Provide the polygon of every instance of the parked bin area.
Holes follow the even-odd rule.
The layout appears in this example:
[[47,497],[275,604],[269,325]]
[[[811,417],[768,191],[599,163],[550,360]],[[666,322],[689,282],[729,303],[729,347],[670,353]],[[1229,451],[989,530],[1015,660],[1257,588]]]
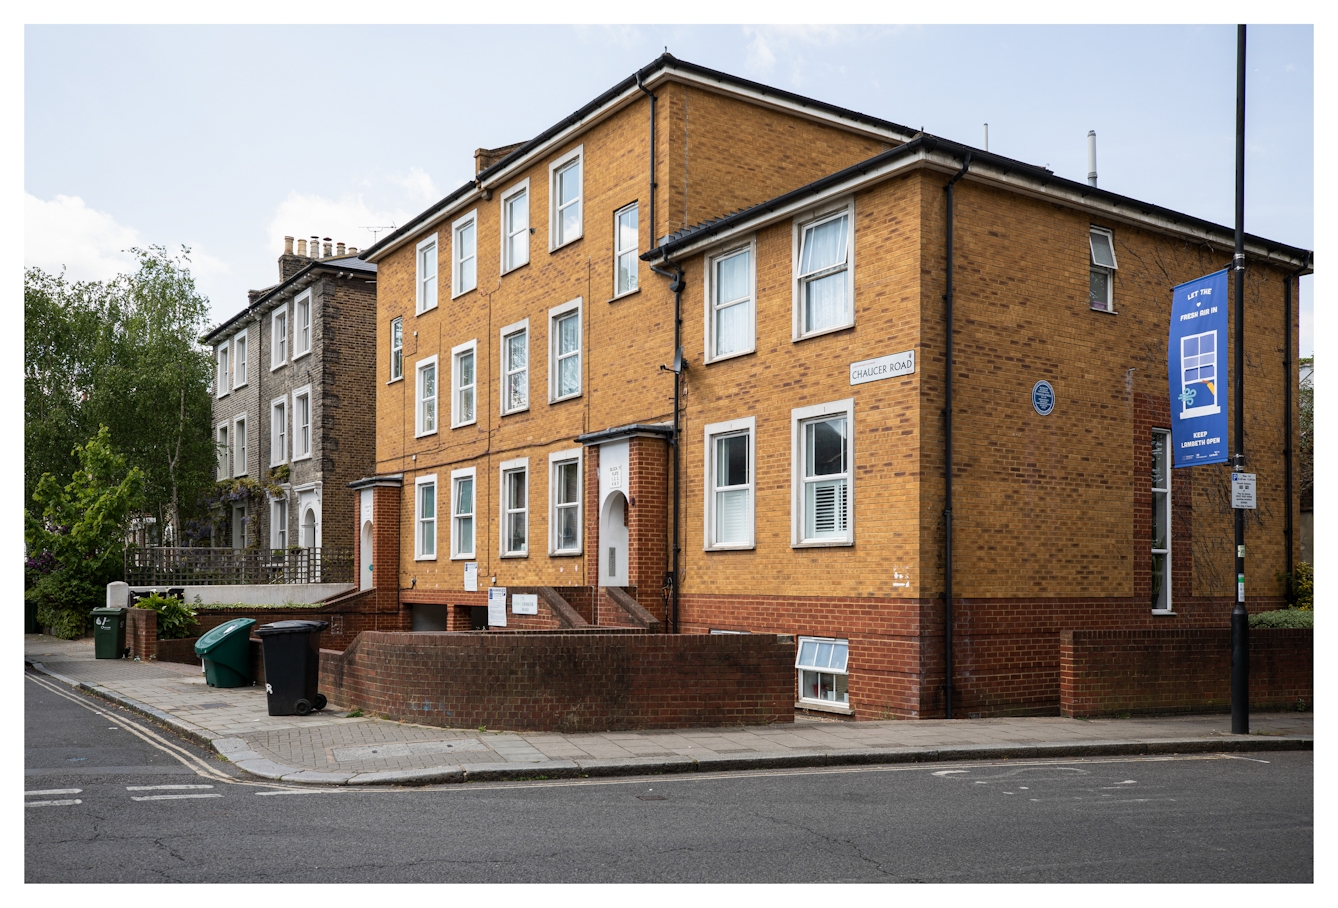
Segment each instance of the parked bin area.
[[249,646],[250,630],[257,622],[250,618],[237,618],[215,627],[199,638],[194,647],[196,654],[203,658],[206,680],[209,686],[221,688],[232,688],[250,685],[253,681],[249,664]]
[[268,710],[270,716],[304,715],[325,708],[327,698],[318,692],[319,672],[319,641],[321,632],[328,627],[328,622],[313,620],[290,620],[263,625],[255,632],[262,642]]
[[128,608],[97,608],[92,611],[94,622],[95,658],[100,659],[120,659],[129,653],[125,643],[127,615]]

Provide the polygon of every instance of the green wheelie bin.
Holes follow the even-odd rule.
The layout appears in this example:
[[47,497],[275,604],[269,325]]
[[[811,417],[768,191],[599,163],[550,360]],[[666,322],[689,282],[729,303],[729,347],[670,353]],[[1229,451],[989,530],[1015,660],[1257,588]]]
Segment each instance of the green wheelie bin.
[[129,653],[125,644],[127,615],[128,608],[97,608],[92,610],[94,622],[95,659],[120,659]]
[[199,638],[194,647],[196,654],[202,657],[208,686],[223,688],[232,688],[246,686],[254,683],[250,669],[249,650],[250,629],[257,623],[253,618],[235,618],[217,626]]

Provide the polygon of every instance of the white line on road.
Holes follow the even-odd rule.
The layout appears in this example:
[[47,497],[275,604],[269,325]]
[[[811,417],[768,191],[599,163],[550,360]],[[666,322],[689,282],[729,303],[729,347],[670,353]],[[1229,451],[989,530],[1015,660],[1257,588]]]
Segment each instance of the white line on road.
[[33,801],[25,802],[27,806],[69,806],[82,804],[82,799],[59,799],[61,800],[38,801]]
[[187,784],[170,784],[168,785],[132,786],[126,786],[127,791],[180,790],[205,789],[212,789],[214,785],[204,784],[197,785]]
[[313,794],[322,794],[337,793],[337,790],[325,789],[304,789],[302,790],[283,790],[259,791],[255,793],[258,796],[300,795]]
[[25,796],[48,796],[74,794],[82,793],[82,789],[78,788],[72,788],[68,789],[58,789],[44,790],[24,791]]
[[211,798],[220,798],[224,796],[220,793],[202,793],[198,794],[183,794],[136,796],[131,799],[135,801],[152,801],[165,800],[188,799]]

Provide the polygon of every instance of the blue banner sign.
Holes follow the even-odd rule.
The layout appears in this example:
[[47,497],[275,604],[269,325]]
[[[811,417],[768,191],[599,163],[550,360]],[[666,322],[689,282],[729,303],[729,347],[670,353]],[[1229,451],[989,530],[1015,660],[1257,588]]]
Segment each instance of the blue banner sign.
[[1226,269],[1174,287],[1169,334],[1168,360],[1173,466],[1182,467],[1226,462],[1228,458],[1228,385],[1227,352],[1229,289]]

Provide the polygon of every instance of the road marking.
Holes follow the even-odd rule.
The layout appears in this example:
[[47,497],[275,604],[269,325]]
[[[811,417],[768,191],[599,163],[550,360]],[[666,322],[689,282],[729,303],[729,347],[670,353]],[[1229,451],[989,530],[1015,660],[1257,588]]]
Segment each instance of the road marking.
[[61,789],[41,790],[25,791],[24,796],[51,796],[83,793],[81,788],[71,788],[69,789]]
[[220,798],[224,796],[220,793],[201,793],[199,794],[181,794],[138,796],[133,797],[132,800],[137,801],[153,801],[166,800],[189,799],[212,798]]
[[945,770],[932,773],[935,776],[941,777],[958,773],[968,773],[970,770]]
[[302,795],[311,794],[326,794],[339,793],[339,790],[329,789],[291,789],[289,790],[279,790],[261,791],[254,793],[258,796]]
[[60,799],[62,800],[36,801],[25,802],[27,806],[69,806],[82,804],[82,799]]
[[127,791],[179,790],[202,789],[212,789],[214,785],[204,784],[200,785],[182,784],[170,784],[168,785],[134,786],[126,786]]

